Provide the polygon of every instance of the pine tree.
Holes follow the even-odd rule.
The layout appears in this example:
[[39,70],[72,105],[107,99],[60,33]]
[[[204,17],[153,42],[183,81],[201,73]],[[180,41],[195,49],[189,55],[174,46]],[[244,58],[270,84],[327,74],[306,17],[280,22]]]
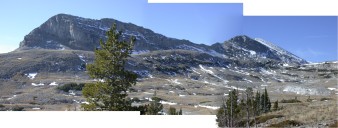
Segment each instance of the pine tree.
[[261,99],[260,94],[257,90],[253,103],[255,103],[253,105],[253,109],[254,113],[253,111],[254,117],[255,128],[256,127],[257,127],[256,115],[257,116],[261,115],[260,114],[260,97]]
[[275,111],[278,110],[278,101],[277,99],[274,103],[273,108]]
[[257,91],[255,97],[255,103],[254,101],[255,104],[254,105],[256,114],[258,117],[261,113],[261,99],[260,92]]
[[233,89],[235,90],[229,92],[229,97],[226,103],[227,108],[227,112],[229,115],[229,127],[235,127],[237,125],[238,117],[239,119],[240,108],[237,102],[238,100],[238,94],[237,90]]
[[96,83],[86,84],[83,90],[83,94],[89,103],[90,104],[83,104],[82,107],[86,110],[100,110],[117,111],[130,110],[131,106],[131,102],[127,98],[127,92],[131,86],[135,85],[137,76],[133,73],[129,71],[125,70],[124,66],[128,58],[132,52],[133,44],[136,38],[132,37],[130,41],[121,40],[121,31],[116,31],[116,25],[115,23],[107,33],[108,38],[106,42],[100,41],[100,49],[95,49],[95,59],[93,64],[89,64],[86,66],[89,76],[94,79],[98,80]]
[[152,101],[151,102],[147,107],[147,109],[146,114],[149,115],[158,115],[161,110],[162,112],[163,106],[160,102],[161,99],[157,97],[153,96],[155,97],[152,97]]
[[226,113],[226,109],[225,105],[221,105],[223,106],[217,110],[216,118],[217,116],[216,121],[219,127],[222,127],[229,126],[228,123],[227,115]]
[[178,115],[183,115],[183,112],[181,107],[178,113]]
[[176,112],[176,108],[170,106],[168,113],[170,115],[177,115],[179,113]]
[[265,106],[264,113],[265,111],[265,113],[270,111],[271,109],[271,104],[270,99],[267,92],[267,90],[265,87],[264,96],[265,100],[264,98]]

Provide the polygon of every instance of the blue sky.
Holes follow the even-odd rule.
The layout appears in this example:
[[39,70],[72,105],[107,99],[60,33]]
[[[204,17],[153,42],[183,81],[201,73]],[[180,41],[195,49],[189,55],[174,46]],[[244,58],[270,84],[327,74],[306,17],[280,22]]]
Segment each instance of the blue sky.
[[0,25],[0,53],[8,52],[19,47],[19,42],[23,40],[24,36],[47,20],[50,17],[59,13],[65,13],[92,19],[113,18],[125,22],[130,22],[170,37],[181,39],[186,39],[196,43],[212,44],[218,42],[222,42],[236,35],[240,35],[244,34],[253,37],[259,37],[272,42],[281,47],[307,60],[315,62],[330,60],[337,60],[337,17],[242,17],[242,4],[148,4],[146,0],[83,0],[79,1],[73,0],[60,0],[56,1],[38,0],[31,0],[27,1],[17,0],[2,0],[0,6],[0,14],[1,18]]

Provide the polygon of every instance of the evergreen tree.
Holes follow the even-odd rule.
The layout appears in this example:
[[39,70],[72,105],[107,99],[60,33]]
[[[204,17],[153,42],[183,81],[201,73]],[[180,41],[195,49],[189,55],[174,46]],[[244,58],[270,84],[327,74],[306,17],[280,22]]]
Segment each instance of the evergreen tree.
[[267,91],[266,87],[264,92],[265,96],[264,94],[265,100],[264,98],[265,102],[265,107],[264,111],[265,113],[270,111],[271,109],[271,104],[270,99],[267,92]]
[[157,97],[153,96],[155,97],[152,97],[152,101],[151,102],[147,107],[147,109],[146,114],[149,115],[158,115],[161,110],[162,112],[163,106],[160,102],[161,99]]
[[228,120],[227,116],[228,117],[227,113],[227,109],[226,109],[225,105],[222,105],[217,111],[216,118],[217,116],[216,121],[219,127],[222,127],[229,126],[228,124]]
[[178,115],[183,115],[183,112],[181,107],[178,113]]
[[227,108],[227,112],[229,115],[229,127],[235,127],[237,124],[239,116],[240,110],[238,103],[237,104],[238,99],[238,95],[237,90],[233,89],[235,90],[229,92],[229,97],[226,103]]
[[255,100],[254,104],[255,103],[254,105],[255,109],[254,107],[257,116],[261,114],[261,99],[260,92],[257,91],[255,96]]
[[176,108],[170,106],[168,113],[170,115],[177,115],[179,113],[176,112]]
[[117,111],[130,110],[131,106],[131,102],[127,98],[127,92],[133,84],[135,86],[137,76],[132,72],[125,70],[124,66],[128,58],[132,52],[133,44],[136,38],[132,37],[130,41],[121,40],[121,31],[116,31],[116,25],[115,23],[107,33],[108,38],[106,42],[100,41],[100,49],[95,49],[95,59],[93,64],[89,64],[86,66],[88,73],[90,77],[98,80],[96,83],[86,84],[83,90],[83,94],[89,103],[90,104],[83,104],[82,107],[86,110],[100,110]]
[[277,99],[274,103],[273,108],[275,111],[278,110],[278,101]]

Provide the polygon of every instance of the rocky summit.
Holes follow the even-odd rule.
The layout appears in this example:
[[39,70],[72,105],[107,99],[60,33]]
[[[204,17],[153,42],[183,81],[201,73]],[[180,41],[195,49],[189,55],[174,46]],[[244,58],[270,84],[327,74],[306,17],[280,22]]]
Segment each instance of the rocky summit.
[[[129,93],[129,98],[137,98],[143,103],[148,102],[155,92],[166,109],[170,106],[175,106],[183,109],[183,114],[215,114],[215,111],[221,103],[221,97],[226,97],[229,90],[236,89],[243,91],[247,87],[251,87],[256,91],[267,88],[272,101],[297,97],[302,100],[310,97],[318,100],[310,105],[325,104],[330,105],[329,103],[318,99],[325,97],[334,97],[338,94],[337,83],[337,61],[329,61],[321,63],[311,63],[263,39],[255,38],[244,35],[236,36],[221,43],[216,43],[212,45],[196,44],[187,40],[181,40],[169,37],[156,33],[149,29],[130,23],[126,23],[113,19],[106,18],[98,20],[85,18],[64,14],[59,14],[52,17],[25,36],[18,49],[10,53],[0,54],[0,87],[1,103],[7,107],[11,104],[21,104],[25,110],[58,110],[80,110],[80,103],[86,103],[81,92],[73,89],[66,93],[55,88],[68,83],[91,83],[99,80],[89,78],[86,72],[86,64],[94,62],[94,50],[99,47],[100,40],[106,41],[106,33],[115,22],[118,30],[122,32],[122,39],[129,40],[132,35],[136,38],[134,50],[125,68],[138,74],[138,82]],[[68,107],[72,104],[76,107]],[[289,108],[287,104],[282,104]]]

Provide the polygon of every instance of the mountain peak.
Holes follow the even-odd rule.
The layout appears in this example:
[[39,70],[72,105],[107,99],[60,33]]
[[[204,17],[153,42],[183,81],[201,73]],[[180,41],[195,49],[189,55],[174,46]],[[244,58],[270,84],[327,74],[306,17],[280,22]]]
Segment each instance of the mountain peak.
[[278,46],[267,45],[260,40],[256,40],[246,35],[240,35],[234,37],[222,44],[216,44],[209,46],[202,44],[196,44],[186,40],[179,40],[174,38],[170,38],[160,34],[156,33],[149,29],[129,23],[120,22],[120,21],[112,19],[104,18],[100,20],[90,19],[61,13],[54,16],[28,34],[20,44],[20,48],[17,50],[34,49],[42,49],[65,50],[77,50],[92,51],[99,46],[99,39],[106,40],[106,32],[108,31],[112,24],[116,23],[117,29],[122,31],[122,38],[127,40],[132,36],[136,37],[136,40],[134,49],[135,53],[141,53],[153,51],[164,50],[180,49],[200,52],[202,53],[206,53],[213,56],[224,57],[226,56],[241,59],[237,57],[244,57],[250,60],[264,59],[266,58],[271,59],[285,63],[294,63],[299,64],[304,62],[303,60],[284,50],[279,50]]

